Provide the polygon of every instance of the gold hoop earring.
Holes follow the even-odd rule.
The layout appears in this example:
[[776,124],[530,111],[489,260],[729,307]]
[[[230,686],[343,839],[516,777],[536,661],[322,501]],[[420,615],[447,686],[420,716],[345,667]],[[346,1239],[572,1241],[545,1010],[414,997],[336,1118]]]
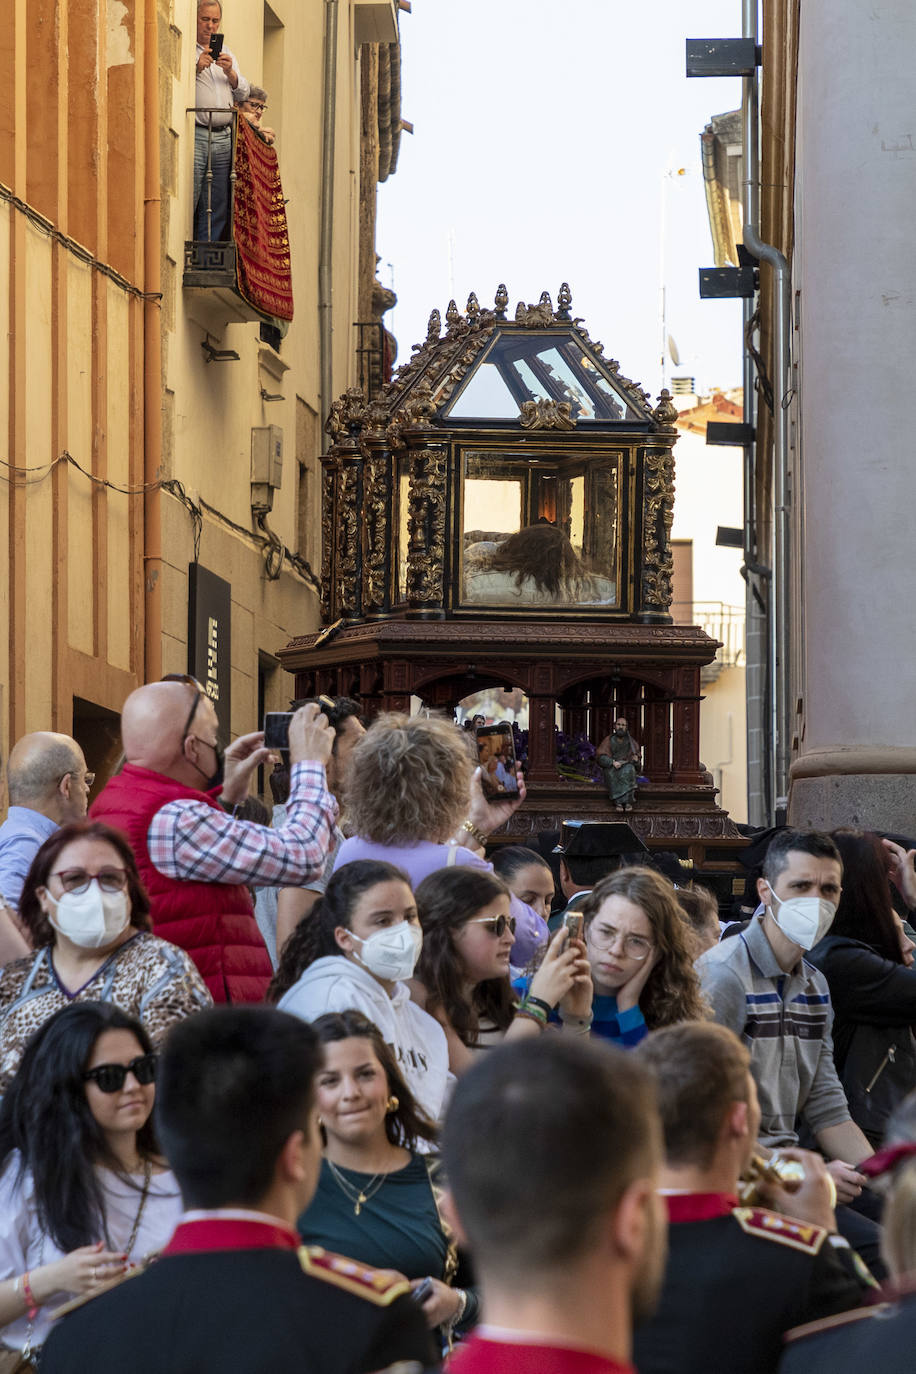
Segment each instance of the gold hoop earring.
[[400,1104],[397,1096],[391,1095],[388,1100],[386,1109],[388,1114],[396,1112]]

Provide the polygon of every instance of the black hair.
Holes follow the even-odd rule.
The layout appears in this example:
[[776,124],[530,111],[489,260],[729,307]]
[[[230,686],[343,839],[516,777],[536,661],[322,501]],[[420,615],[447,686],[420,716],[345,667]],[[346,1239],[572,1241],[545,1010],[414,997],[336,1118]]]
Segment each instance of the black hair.
[[356,1038],[368,1040],[385,1074],[389,1094],[398,1099],[398,1106],[386,1114],[385,1129],[388,1142],[414,1151],[419,1140],[434,1142],[438,1139],[438,1132],[434,1123],[419,1106],[398,1065],[393,1051],[373,1022],[354,1009],[342,1012],[323,1014],[312,1023],[322,1045]]
[[786,829],[775,835],[766,852],[763,864],[763,875],[769,884],[774,884],[788,864],[788,857],[791,852],[800,852],[816,858],[832,860],[838,863],[842,871],[842,859],[836,845],[830,835],[822,832]]
[[829,934],[846,937],[869,945],[885,958],[899,964],[904,962],[889,889],[886,852],[877,834],[849,829],[838,829],[831,834],[843,863],[843,890]]
[[272,1186],[278,1157],[290,1136],[297,1130],[308,1132],[314,1094],[314,1077],[322,1061],[318,1038],[312,1027],[297,1017],[266,1007],[222,1006],[196,1014],[176,1024],[170,1032],[161,1058],[156,1107],[158,1132],[188,1208],[216,1208],[231,1205],[257,1207]]
[[533,864],[539,865],[553,876],[549,863],[539,852],[524,845],[499,846],[491,856],[493,871],[507,883],[523,868]]
[[291,709],[295,711],[307,704],[315,704],[327,718],[335,733],[335,738],[341,734],[345,723],[347,719],[354,716],[361,720],[362,713],[359,704],[352,699],[344,696],[332,697],[325,696],[320,698],[316,697],[297,699],[291,703]]
[[[102,1165],[122,1174],[120,1162],[111,1152],[104,1133],[90,1109],[83,1077],[98,1038],[109,1029],[130,1031],[145,1055],[152,1051],[152,1042],[143,1025],[111,1002],[74,1002],[51,1015],[30,1038],[0,1106],[0,1173],[10,1165],[13,1152],[18,1151],[18,1179],[31,1173],[39,1226],[63,1253],[99,1241],[104,1233],[105,1203],[95,1166]],[[137,1131],[137,1148],[141,1158],[151,1161],[160,1156],[151,1118]]]
[[383,882],[400,881],[410,886],[410,878],[400,869],[386,861],[356,860],[336,870],[332,875],[324,893],[309,913],[303,917],[283,945],[276,971],[267,991],[266,1000],[274,1004],[295,984],[309,966],[319,958],[336,955],[346,957],[334,937],[335,928],[349,929],[353,906],[363,894]]
[[621,855],[605,856],[572,856],[562,855],[562,860],[565,864],[571,880],[576,886],[594,886],[603,878],[615,873],[622,865]]
[[626,1189],[639,1178],[652,1178],[661,1153],[660,1134],[650,1074],[633,1056],[609,1045],[562,1035],[544,1035],[536,1040],[512,1041],[493,1048],[459,1079],[444,1124],[443,1161],[456,1208],[472,1250],[488,1271],[526,1282],[533,1274],[562,1272],[569,1261],[589,1251]]

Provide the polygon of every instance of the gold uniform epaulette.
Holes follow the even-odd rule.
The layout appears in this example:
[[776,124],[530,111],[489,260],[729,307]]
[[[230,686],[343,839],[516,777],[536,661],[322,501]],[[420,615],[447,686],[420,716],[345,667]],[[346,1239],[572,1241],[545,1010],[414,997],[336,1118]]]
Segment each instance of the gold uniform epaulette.
[[411,1291],[409,1283],[399,1272],[374,1268],[316,1246],[301,1246],[298,1251],[300,1264],[304,1272],[317,1279],[324,1281],[380,1306],[390,1305],[396,1298]]
[[829,1233],[818,1226],[798,1221],[780,1213],[763,1208],[739,1207],[734,1209],[732,1214],[746,1234],[762,1237],[805,1253],[817,1256]]

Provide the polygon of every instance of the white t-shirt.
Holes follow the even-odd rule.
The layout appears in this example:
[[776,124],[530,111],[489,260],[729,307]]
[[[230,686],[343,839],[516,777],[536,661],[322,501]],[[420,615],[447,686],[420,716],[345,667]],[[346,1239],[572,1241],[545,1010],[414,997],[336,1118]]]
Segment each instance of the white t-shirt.
[[[31,1173],[18,1180],[19,1155],[17,1150],[11,1155],[0,1181],[0,1281],[11,1279],[63,1258],[64,1253],[39,1226]],[[160,1250],[169,1240],[183,1208],[175,1175],[167,1170],[153,1173],[137,1233],[129,1258],[135,1265],[150,1253]],[[142,1194],[143,1174],[133,1175],[130,1182],[105,1168],[99,1168],[98,1172],[102,1185],[108,1234],[115,1249],[125,1251],[135,1222]],[[69,1291],[54,1295],[39,1309],[31,1336],[32,1347],[43,1344],[51,1327],[50,1313],[75,1295]],[[0,1330],[0,1342],[11,1348],[23,1349],[31,1325],[24,1315]]]

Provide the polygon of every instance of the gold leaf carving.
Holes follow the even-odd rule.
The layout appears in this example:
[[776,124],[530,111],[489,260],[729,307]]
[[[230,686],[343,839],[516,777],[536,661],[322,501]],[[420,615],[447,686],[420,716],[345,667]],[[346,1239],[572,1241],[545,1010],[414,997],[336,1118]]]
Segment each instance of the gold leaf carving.
[[571,415],[571,406],[569,402],[557,402],[552,399],[538,399],[523,402],[520,410],[519,421],[522,428],[533,430],[538,429],[560,429],[569,430],[575,428],[576,421]]

